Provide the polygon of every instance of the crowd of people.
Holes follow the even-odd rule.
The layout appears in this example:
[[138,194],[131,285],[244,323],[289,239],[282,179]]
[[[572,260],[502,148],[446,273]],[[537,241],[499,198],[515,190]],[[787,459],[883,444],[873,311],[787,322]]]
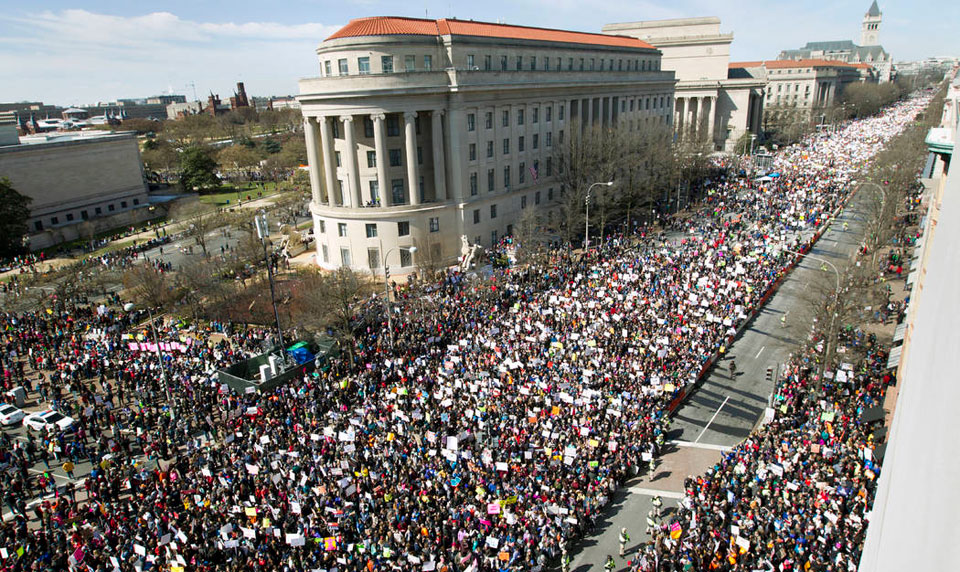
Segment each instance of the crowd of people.
[[[268,570],[537,571],[553,564],[597,519],[619,483],[651,466],[664,439],[667,405],[680,390],[696,382],[708,360],[724,347],[795,258],[788,250],[800,249],[846,198],[856,170],[923,107],[924,100],[912,100],[834,135],[817,137],[780,153],[773,182],[730,177],[710,188],[703,216],[687,218],[682,235],[610,236],[585,255],[558,248],[534,266],[507,268],[480,282],[446,279],[426,295],[401,296],[393,306],[393,336],[387,336],[385,315],[358,325],[354,345],[319,371],[299,373],[295,381],[267,392],[237,394],[219,383],[215,370],[261,351],[272,342],[265,331],[227,327],[222,333],[168,319],[156,324],[164,355],[142,349],[151,334],[143,313],[57,303],[47,311],[3,316],[0,328],[5,384],[28,386],[78,422],[76,434],[0,440],[6,468],[0,483],[8,507],[0,533],[0,566],[12,570]],[[866,486],[846,457],[860,437],[840,402],[821,406],[833,423],[817,441],[841,466],[801,461],[787,446],[778,457],[756,456],[779,443],[776,431],[796,430],[808,376],[798,364],[795,383],[784,385],[783,415],[716,467],[717,478],[691,484],[684,529],[725,541],[728,532],[712,528],[748,515],[738,503],[765,487],[741,476],[776,460],[784,474],[803,471],[801,498],[815,499],[845,519]],[[660,558],[704,560],[709,543],[691,534],[674,543],[660,542]],[[784,551],[813,546],[805,533],[814,522],[796,509],[780,523],[797,538]],[[859,538],[846,528],[830,531],[813,552],[831,557]],[[92,466],[70,477],[31,469],[36,462],[65,460]],[[776,534],[743,524],[741,537],[757,543]],[[847,494],[814,488],[831,471]],[[751,514],[771,514],[780,505],[758,503]],[[717,494],[725,504],[712,513]]]

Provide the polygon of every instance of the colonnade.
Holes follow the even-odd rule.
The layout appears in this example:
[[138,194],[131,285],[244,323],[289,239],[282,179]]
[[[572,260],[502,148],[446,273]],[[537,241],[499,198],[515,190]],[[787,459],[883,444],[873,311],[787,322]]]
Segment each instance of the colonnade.
[[[434,196],[437,201],[446,201],[445,162],[443,140],[443,110],[402,111],[402,125],[405,174],[402,200],[394,201],[393,180],[388,178],[389,162],[386,127],[387,119],[392,113],[383,111],[367,114],[322,115],[305,117],[304,125],[311,184],[313,191],[313,202],[319,205],[356,208],[379,201],[379,206],[387,207],[402,204],[414,206],[421,204],[420,185],[420,165],[418,150],[417,117],[429,117],[431,126],[432,160],[434,179]],[[376,170],[375,178],[378,197],[371,196],[371,192],[364,193],[358,160],[357,123],[363,124],[365,119],[372,121]],[[334,121],[342,134],[343,143],[337,148],[334,135]],[[338,177],[341,172],[346,179],[342,194],[337,193],[343,181]],[[335,153],[341,151],[339,166]],[[320,181],[320,168],[321,163],[324,180]]]

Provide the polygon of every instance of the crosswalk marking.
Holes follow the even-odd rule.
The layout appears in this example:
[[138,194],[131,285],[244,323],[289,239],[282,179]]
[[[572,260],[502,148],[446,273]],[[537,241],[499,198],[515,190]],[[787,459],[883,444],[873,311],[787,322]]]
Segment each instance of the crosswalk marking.
[[732,447],[728,446],[717,445],[704,443],[694,442],[676,440],[672,440],[667,443],[681,447],[685,447],[705,449],[726,452],[732,450]]

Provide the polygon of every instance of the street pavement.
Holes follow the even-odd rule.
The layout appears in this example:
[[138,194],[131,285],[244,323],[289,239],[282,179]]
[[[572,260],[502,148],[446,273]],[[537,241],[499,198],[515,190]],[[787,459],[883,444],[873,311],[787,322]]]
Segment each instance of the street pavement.
[[[833,292],[837,278],[832,270],[822,271],[821,263],[812,257],[823,258],[836,265],[854,256],[863,236],[863,221],[868,219],[869,201],[876,200],[870,193],[856,193],[848,206],[827,229],[808,256],[791,271],[778,290],[748,324],[726,353],[736,361],[737,373],[731,378],[728,358],[720,361],[708,374],[702,385],[675,414],[662,455],[653,474],[641,474],[629,481],[615,493],[595,531],[573,547],[571,570],[575,572],[602,571],[607,555],[613,556],[617,564],[616,570],[626,570],[636,548],[650,540],[646,533],[646,517],[652,508],[652,497],[661,496],[664,521],[675,511],[683,494],[684,478],[700,474],[717,462],[722,454],[743,440],[762,419],[774,389],[773,382],[766,379],[766,370],[787,363],[789,355],[810,335],[814,317],[809,300],[825,291]],[[625,526],[630,537],[625,557],[619,558],[618,533]],[[842,229],[845,221],[849,229]]]

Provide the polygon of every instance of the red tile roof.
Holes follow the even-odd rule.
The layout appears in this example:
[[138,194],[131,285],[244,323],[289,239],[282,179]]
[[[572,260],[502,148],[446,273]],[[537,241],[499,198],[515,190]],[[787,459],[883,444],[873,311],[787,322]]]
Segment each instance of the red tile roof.
[[414,35],[437,36],[453,35],[527,40],[621,47],[655,49],[651,44],[632,37],[510,25],[450,19],[431,20],[399,17],[370,17],[351,20],[348,24],[329,37],[328,40],[351,37],[382,35]]
[[764,67],[768,69],[802,68],[817,67],[838,67],[853,68],[860,67],[860,65],[833,60],[821,59],[803,59],[799,60],[772,60],[762,61],[732,62],[727,65],[729,69],[743,68]]

